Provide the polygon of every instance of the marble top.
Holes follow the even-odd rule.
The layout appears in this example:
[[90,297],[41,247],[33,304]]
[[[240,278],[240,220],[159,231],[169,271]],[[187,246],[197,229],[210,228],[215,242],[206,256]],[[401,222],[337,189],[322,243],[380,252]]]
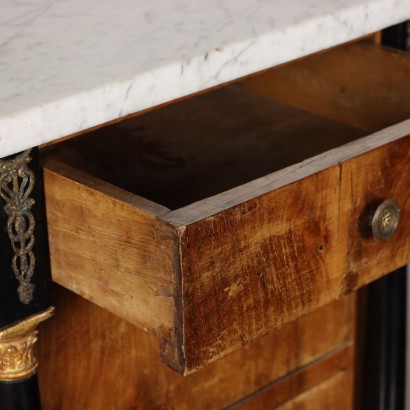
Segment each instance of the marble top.
[[148,0],[0,0],[0,157],[51,141],[156,105],[226,82],[373,32],[410,18],[410,0]]

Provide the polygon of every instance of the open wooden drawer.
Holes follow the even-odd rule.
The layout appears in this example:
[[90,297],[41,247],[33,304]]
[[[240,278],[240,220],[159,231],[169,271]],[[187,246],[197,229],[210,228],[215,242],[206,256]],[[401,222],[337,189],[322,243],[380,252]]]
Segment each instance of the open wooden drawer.
[[[192,98],[45,149],[45,183],[53,277],[56,282],[137,325],[158,335],[161,341],[162,361],[179,372],[187,375],[256,338],[384,275],[410,260],[409,216],[410,208],[410,119],[410,98],[410,56],[372,45],[354,44],[281,67],[242,82]],[[374,238],[369,222],[376,208],[386,199],[394,199],[400,208],[400,220],[392,238],[382,241]],[[382,222],[389,225],[391,215],[384,214]]]

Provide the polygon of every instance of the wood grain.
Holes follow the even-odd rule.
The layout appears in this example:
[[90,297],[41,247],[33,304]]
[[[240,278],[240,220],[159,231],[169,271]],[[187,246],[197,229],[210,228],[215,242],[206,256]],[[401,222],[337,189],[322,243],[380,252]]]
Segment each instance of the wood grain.
[[[346,274],[348,279],[346,293],[365,285],[394,270],[410,262],[410,135],[365,154],[351,159],[343,164],[342,185],[343,195],[350,200],[351,206],[349,216],[349,268]],[[397,229],[391,238],[386,241],[380,241],[372,236],[369,220],[371,214],[381,202],[390,198],[396,200],[400,207],[400,219]]]
[[[159,361],[158,339],[76,295],[60,287],[55,287],[56,315],[50,322],[41,326],[38,357],[40,362],[39,375],[44,410],[101,409],[112,410],[161,409],[196,410],[221,409],[285,376],[289,373],[313,363],[319,363],[320,359],[353,343],[353,333],[349,322],[356,305],[351,298],[343,298],[250,344],[242,349],[190,376],[185,378],[170,370]],[[331,374],[319,365],[316,381],[323,380]]]
[[332,119],[369,131],[376,131],[409,118],[410,114],[410,99],[406,97],[410,94],[410,54],[372,44],[357,43],[345,46],[301,60],[285,66],[276,68],[265,74],[247,80],[242,83],[244,87],[259,94]]
[[97,180],[76,170],[61,164],[49,162],[45,169],[45,188],[52,271],[53,280],[97,304],[141,327],[161,336],[169,338],[174,329],[174,310],[172,274],[173,244],[173,233],[166,230],[164,224],[158,223],[156,216],[167,209]]
[[346,214],[342,207],[349,205],[340,200],[339,184],[340,168],[336,166],[317,174],[264,195],[187,226],[181,238],[181,254],[183,278],[184,349],[186,371],[194,371],[253,340],[339,297],[344,285],[344,272],[347,261],[348,237]]

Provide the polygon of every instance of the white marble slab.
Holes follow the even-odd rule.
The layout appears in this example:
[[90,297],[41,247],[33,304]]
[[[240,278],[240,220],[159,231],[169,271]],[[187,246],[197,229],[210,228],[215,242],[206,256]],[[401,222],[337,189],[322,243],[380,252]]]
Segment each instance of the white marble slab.
[[0,157],[74,133],[88,128],[243,76],[379,30],[410,18],[410,0],[139,0],[0,0]]

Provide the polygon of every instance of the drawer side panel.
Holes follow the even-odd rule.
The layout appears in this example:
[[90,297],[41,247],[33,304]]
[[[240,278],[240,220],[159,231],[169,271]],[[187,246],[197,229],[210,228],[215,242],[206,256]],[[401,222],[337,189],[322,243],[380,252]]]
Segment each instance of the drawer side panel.
[[57,162],[49,162],[45,169],[45,186],[47,206],[47,215],[53,280],[59,284],[117,315],[147,330],[166,338],[172,337],[174,318],[173,287],[173,249],[176,236],[170,227],[156,218],[155,212],[161,212],[162,208],[119,189]]

